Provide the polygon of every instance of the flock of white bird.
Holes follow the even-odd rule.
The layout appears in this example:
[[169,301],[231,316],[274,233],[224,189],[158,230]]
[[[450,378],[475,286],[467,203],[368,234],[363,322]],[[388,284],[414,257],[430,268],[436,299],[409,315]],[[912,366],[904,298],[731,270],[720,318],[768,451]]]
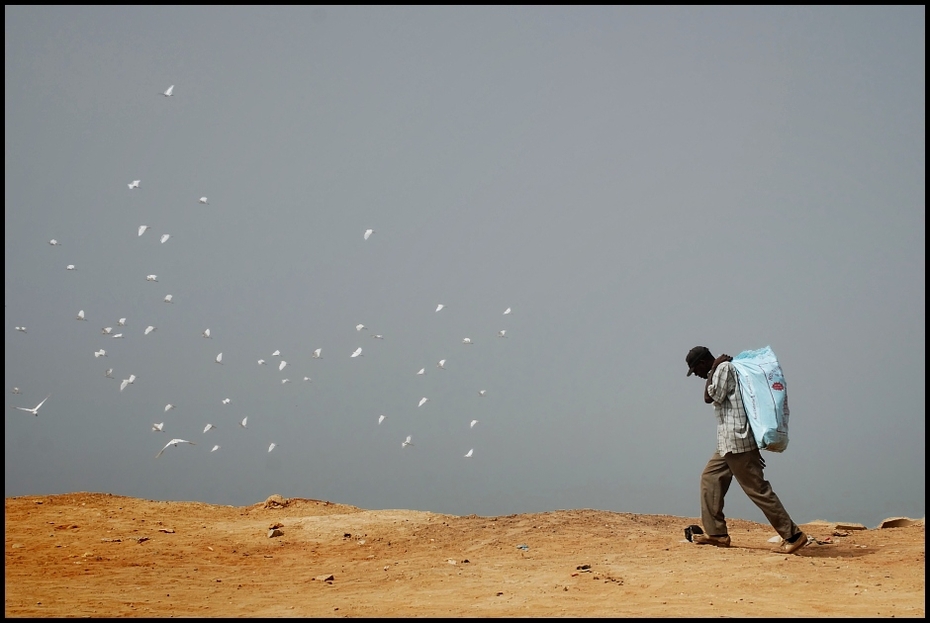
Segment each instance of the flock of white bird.
[[[402,448],[415,445],[412,442],[412,435],[408,435],[402,443]],[[425,396],[418,401],[417,407],[423,407],[430,399]],[[445,370],[446,359],[440,359],[436,365],[437,368]],[[361,355],[362,348],[358,347],[350,356],[354,358]],[[464,458],[473,458],[474,449],[472,448],[464,455]],[[434,311],[437,313],[444,309],[446,305],[439,303]],[[462,339],[462,343],[468,345],[474,344],[472,340],[466,337]],[[364,239],[367,240],[374,230],[369,229],[364,232]],[[356,324],[356,330],[361,331],[368,328],[363,324]],[[473,418],[468,426],[473,429],[479,421]],[[502,338],[506,337],[506,330],[500,330],[496,336]],[[386,416],[382,414],[378,418],[378,424],[380,425],[386,420]],[[320,357],[320,349],[316,349],[312,355],[315,359]],[[426,369],[422,368],[415,374],[421,376],[426,374]],[[503,315],[510,315],[513,310],[509,307],[504,310]],[[486,396],[486,390],[482,389],[477,392],[480,397]],[[371,338],[383,339],[383,336],[379,334],[372,334]],[[304,380],[309,380],[306,376]],[[258,362],[262,363],[262,359]]]
[[[154,457],[159,459],[169,447],[177,447],[181,444],[198,445],[193,441],[174,437],[164,445]],[[51,393],[34,407],[30,408],[18,406],[12,408],[30,413],[37,417],[39,410],[49,398]],[[122,392],[136,381],[136,374],[131,374],[120,382],[119,391]],[[113,333],[113,327],[108,326],[101,329],[102,334],[115,339],[123,338],[123,333]],[[165,422],[152,423],[151,431],[165,433]],[[133,180],[127,184],[129,190],[140,189],[142,180]],[[150,225],[139,225],[136,237],[141,237],[150,229]],[[310,355],[312,359],[322,359],[322,348],[315,348]],[[363,234],[363,240],[367,242],[376,231],[368,227]],[[87,322],[86,312],[82,309],[77,312],[76,320]],[[359,346],[348,357],[355,358],[363,356],[363,349]],[[106,350],[102,348],[94,352],[94,358],[108,357]],[[413,446],[412,435],[407,435],[400,447]],[[144,330],[143,335],[147,336],[157,330],[157,326],[149,325]],[[203,430],[204,434],[217,429],[213,423],[207,423]],[[165,97],[173,97],[174,85],[171,85],[167,90],[161,93]],[[278,365],[278,372],[283,371],[289,363],[282,358]],[[154,274],[146,275],[146,281],[158,283],[158,276]],[[165,233],[160,236],[160,243],[164,244],[171,238],[171,234]],[[163,299],[164,303],[174,304],[173,295],[168,293]],[[223,353],[219,352],[213,361],[218,364],[223,365]],[[435,367],[445,370],[446,359],[440,359]],[[128,320],[124,317],[118,319],[117,326],[121,327],[126,326]],[[212,338],[210,327],[202,332],[202,338]],[[417,407],[423,407],[430,399],[424,396],[419,401]],[[382,414],[377,417],[377,425],[381,425],[388,418]],[[360,323],[355,326],[357,332],[369,329],[366,325]],[[107,368],[104,377],[113,379],[113,368]],[[465,345],[473,345],[472,338],[464,337],[461,343]],[[240,428],[246,429],[248,417],[244,417],[239,423]],[[47,242],[52,246],[62,246],[58,239],[52,239]],[[165,413],[175,408],[175,404],[167,403],[164,408]],[[199,204],[209,205],[208,198],[204,196],[199,198]],[[473,457],[474,447],[464,454],[464,459]],[[446,306],[440,302],[435,309],[435,313],[441,312]],[[26,326],[16,326],[15,331],[27,333]],[[281,357],[281,350],[273,350],[271,357]],[[383,340],[384,336],[380,334],[370,334],[371,338]],[[268,445],[267,452],[272,452],[277,444],[273,442]],[[497,337],[506,338],[506,330],[499,330]],[[77,270],[74,264],[68,264],[65,269],[71,271]],[[478,390],[479,397],[486,397],[486,389]],[[215,452],[222,447],[216,443],[209,452]],[[17,395],[22,393],[19,387],[14,387],[12,393]],[[506,316],[513,312],[508,306],[502,313]],[[473,429],[479,420],[472,419],[469,427]],[[257,360],[258,365],[267,365],[266,361],[261,358]],[[224,398],[221,404],[228,405],[232,401],[228,398]],[[426,375],[426,369],[422,368],[415,374]],[[306,382],[312,381],[308,375],[302,378]],[[282,385],[291,381],[287,378],[283,378]]]

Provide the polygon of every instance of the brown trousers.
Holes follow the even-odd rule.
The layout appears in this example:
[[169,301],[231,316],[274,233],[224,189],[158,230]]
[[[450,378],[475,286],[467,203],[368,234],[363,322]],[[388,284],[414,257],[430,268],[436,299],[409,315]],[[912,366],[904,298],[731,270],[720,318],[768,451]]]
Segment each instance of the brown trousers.
[[714,535],[728,534],[724,513],[724,498],[734,476],[743,490],[762,512],[781,537],[786,540],[800,531],[790,517],[769,483],[764,477],[760,451],[755,449],[751,451],[737,454],[728,453],[722,458],[715,452],[707,464],[701,476],[701,503],[703,527],[707,534]]

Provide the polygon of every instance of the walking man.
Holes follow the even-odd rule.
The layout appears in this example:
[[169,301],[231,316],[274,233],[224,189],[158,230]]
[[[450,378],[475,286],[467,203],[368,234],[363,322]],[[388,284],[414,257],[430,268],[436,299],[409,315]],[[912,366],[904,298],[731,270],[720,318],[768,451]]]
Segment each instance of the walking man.
[[705,533],[692,535],[693,543],[729,547],[731,543],[723,511],[725,496],[734,477],[747,495],[761,510],[783,540],[774,551],[789,554],[794,553],[807,544],[807,537],[792,520],[763,474],[765,464],[749,424],[740,393],[736,369],[731,363],[733,357],[723,354],[715,358],[707,347],[697,345],[686,354],[687,376],[695,375],[706,380],[704,391],[704,403],[713,404],[717,423],[716,450],[705,467],[701,477],[701,500],[702,522]]

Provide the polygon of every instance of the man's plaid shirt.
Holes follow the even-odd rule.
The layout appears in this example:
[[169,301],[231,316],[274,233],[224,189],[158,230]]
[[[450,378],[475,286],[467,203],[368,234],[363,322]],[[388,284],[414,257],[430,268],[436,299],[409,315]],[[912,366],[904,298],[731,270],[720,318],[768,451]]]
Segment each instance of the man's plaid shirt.
[[716,451],[722,457],[729,452],[736,454],[755,450],[757,446],[742,401],[735,367],[729,362],[722,362],[714,372],[711,382],[707,387],[708,394],[713,400],[717,422],[717,436]]

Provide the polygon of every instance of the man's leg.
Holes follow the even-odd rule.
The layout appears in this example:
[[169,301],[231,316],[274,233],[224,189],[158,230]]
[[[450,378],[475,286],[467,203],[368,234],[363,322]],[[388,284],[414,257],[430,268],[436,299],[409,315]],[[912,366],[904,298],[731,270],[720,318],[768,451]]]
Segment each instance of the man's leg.
[[724,498],[732,480],[733,474],[726,460],[722,458],[715,452],[705,467],[701,477],[700,489],[701,497],[702,522],[705,532],[709,535],[723,535],[728,534],[724,513]]
[[760,451],[756,449],[749,452],[735,454],[729,453],[726,458],[729,468],[748,497],[760,508],[782,539],[786,540],[798,534],[800,530],[790,517],[769,483],[764,477]]

